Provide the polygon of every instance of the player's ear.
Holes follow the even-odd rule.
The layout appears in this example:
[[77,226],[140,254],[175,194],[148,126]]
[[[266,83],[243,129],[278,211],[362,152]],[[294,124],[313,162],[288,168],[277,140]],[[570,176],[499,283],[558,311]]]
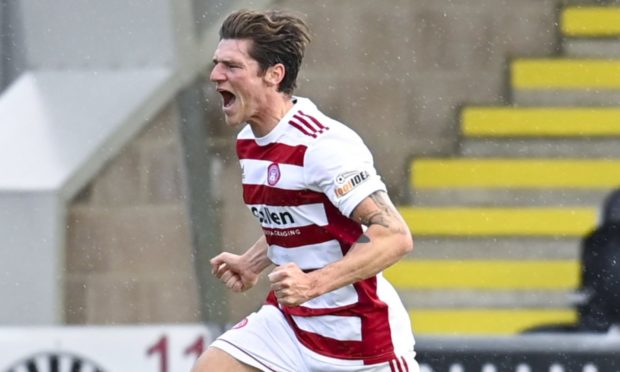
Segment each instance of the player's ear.
[[278,63],[269,67],[266,72],[264,77],[266,82],[271,86],[275,86],[279,85],[284,78],[286,70],[282,63]]

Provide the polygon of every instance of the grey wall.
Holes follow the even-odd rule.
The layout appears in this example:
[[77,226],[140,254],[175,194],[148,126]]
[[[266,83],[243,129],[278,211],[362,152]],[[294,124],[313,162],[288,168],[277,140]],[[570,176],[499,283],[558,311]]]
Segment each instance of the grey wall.
[[339,2],[324,1],[312,2],[302,6],[293,1],[282,1],[283,5],[306,13],[314,31],[314,41],[309,50],[299,92],[313,97],[330,113],[358,130],[372,148],[380,171],[386,179],[395,197],[403,196],[408,160],[413,156],[455,153],[458,139],[458,114],[461,106],[471,104],[503,104],[507,99],[507,64],[513,56],[548,56],[556,52],[558,40],[556,27],[558,0],[473,0],[463,1],[441,0],[394,0],[387,2],[364,0],[344,0]]

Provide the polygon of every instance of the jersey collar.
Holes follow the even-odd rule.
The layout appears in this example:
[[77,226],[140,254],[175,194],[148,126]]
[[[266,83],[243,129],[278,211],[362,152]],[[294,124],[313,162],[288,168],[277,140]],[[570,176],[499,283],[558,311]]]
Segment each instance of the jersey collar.
[[256,141],[258,145],[263,146],[277,141],[280,137],[286,130],[288,127],[288,123],[295,114],[299,111],[307,111],[309,112],[317,108],[310,99],[302,97],[293,96],[292,99],[294,104],[291,109],[287,112],[273,129],[266,135],[262,137],[255,137],[255,141]]

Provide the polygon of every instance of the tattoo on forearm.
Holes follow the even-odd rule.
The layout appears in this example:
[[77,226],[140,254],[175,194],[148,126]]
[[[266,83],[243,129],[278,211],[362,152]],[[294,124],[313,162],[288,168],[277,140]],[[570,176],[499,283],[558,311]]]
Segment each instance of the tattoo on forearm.
[[369,196],[374,202],[379,210],[375,210],[362,217],[360,222],[366,226],[370,226],[374,224],[382,226],[396,233],[406,233],[406,231],[402,228],[398,214],[384,192],[378,191]]
[[370,243],[371,240],[370,239],[366,234],[362,234],[358,239],[356,242],[359,243]]
[[365,216],[363,216],[361,221],[364,225],[369,226],[373,224],[377,224],[387,228],[389,228],[389,224],[383,211],[375,211]]

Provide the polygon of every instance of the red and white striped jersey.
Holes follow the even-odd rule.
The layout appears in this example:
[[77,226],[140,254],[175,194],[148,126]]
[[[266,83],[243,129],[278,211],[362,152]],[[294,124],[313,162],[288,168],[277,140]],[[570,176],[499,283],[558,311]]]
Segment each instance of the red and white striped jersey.
[[[346,126],[322,114],[309,99],[296,97],[293,107],[269,134],[263,137],[255,137],[249,125],[242,129],[237,138],[237,151],[242,169],[243,196],[245,202],[262,227],[269,246],[267,255],[277,265],[293,262],[306,271],[319,269],[342,258],[363,231],[363,227],[349,217],[356,206],[372,193],[386,188],[374,168],[372,155],[358,135]],[[266,301],[280,307],[301,343],[318,354],[341,359],[360,359],[369,364],[387,361],[413,348],[414,341],[408,316],[395,290],[381,274],[322,295],[296,307],[279,306],[272,291]]]

